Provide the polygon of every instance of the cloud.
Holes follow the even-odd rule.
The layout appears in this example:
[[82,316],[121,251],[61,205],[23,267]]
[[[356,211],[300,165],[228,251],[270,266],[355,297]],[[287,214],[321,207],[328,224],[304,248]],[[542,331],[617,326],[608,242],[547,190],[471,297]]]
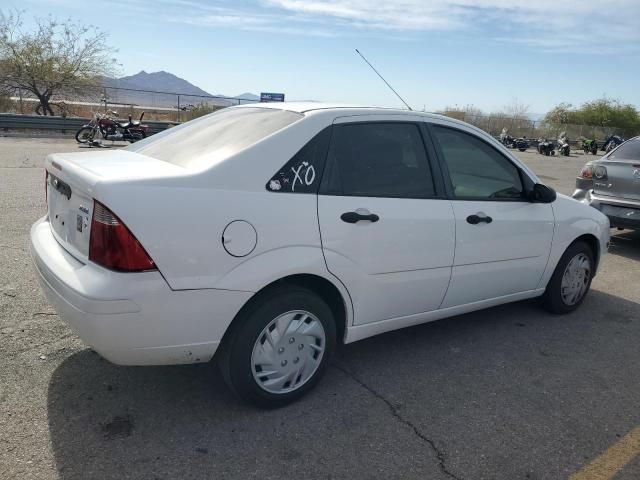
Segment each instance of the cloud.
[[438,0],[262,0],[262,4],[270,10],[311,16],[321,23],[330,23],[332,19],[344,26],[365,30],[415,32],[456,30],[489,32],[496,41],[511,41],[539,49],[565,49],[572,52],[599,53],[639,51],[640,47],[640,31],[637,27],[637,20],[640,16],[640,1],[633,0]]
[[486,40],[516,44],[535,50],[564,51],[568,53],[640,53],[640,30],[636,26],[640,13],[640,0],[369,0],[256,0],[252,2],[204,3],[194,0],[158,0],[169,9],[164,19],[168,21],[204,26],[311,36],[351,36],[364,34],[405,39],[408,35],[417,38],[424,32],[460,32]]

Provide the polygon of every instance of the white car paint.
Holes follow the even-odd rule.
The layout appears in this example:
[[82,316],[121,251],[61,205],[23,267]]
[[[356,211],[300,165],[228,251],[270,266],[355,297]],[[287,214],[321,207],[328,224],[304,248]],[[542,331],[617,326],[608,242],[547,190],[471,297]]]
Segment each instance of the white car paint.
[[[390,330],[542,294],[562,253],[579,235],[593,235],[600,244],[599,255],[605,254],[609,238],[608,219],[598,211],[561,195],[551,204],[464,202],[447,199],[385,199],[268,192],[264,184],[319,131],[333,124],[384,119],[445,124],[467,131],[493,144],[535,183],[540,182],[532,171],[486,133],[461,122],[434,115],[386,109],[286,103],[232,107],[284,109],[304,114],[302,119],[227,158],[217,157],[213,165],[185,168],[129,151],[93,152],[49,155],[45,163],[46,170],[70,185],[75,195],[65,204],[49,186],[49,214],[32,226],[30,247],[47,298],[80,337],[113,363],[132,365],[188,363],[210,360],[238,312],[254,294],[279,279],[293,275],[313,275],[332,283],[343,300],[346,343]],[[80,206],[87,207],[90,218],[93,198],[110,208],[140,241],[159,270],[139,273],[117,273],[88,260],[86,237],[65,236],[55,221],[73,222]],[[339,222],[340,213],[363,207],[380,214],[385,222],[349,224]],[[256,237],[235,239],[239,255],[230,254],[223,241],[223,231],[235,221],[245,222],[240,230]],[[472,230],[464,221],[468,214],[480,212],[495,216],[496,222]]]

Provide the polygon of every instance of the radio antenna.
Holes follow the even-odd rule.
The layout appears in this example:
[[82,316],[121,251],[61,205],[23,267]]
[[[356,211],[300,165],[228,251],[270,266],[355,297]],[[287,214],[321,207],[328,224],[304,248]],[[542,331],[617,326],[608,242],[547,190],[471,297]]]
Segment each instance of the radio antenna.
[[371,68],[382,80],[392,91],[404,104],[408,109],[410,111],[412,111],[412,109],[407,103],[398,93],[384,78],[373,66],[364,56],[357,48],[355,50],[358,54]]

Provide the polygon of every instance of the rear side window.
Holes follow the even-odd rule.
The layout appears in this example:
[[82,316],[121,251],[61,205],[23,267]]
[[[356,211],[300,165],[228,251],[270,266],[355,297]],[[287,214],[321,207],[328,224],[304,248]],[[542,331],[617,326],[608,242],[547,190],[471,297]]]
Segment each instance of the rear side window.
[[267,182],[266,186],[267,190],[275,192],[294,193],[317,193],[324,169],[325,162],[331,133],[331,127],[327,127],[310,141],[295,155]]
[[614,159],[627,160],[640,161],[640,140],[631,140],[626,142],[621,145],[613,152],[609,155],[608,159]]
[[233,155],[302,118],[302,114],[283,110],[266,108],[240,107],[242,108],[226,108],[214,113],[172,128],[131,145],[125,149],[184,167],[204,168],[210,166]]
[[455,197],[463,199],[482,199],[511,200],[522,199],[524,191],[518,168],[505,157],[487,143],[473,135],[451,128],[432,125],[431,127],[441,151],[448,170]]
[[416,124],[394,122],[392,123],[366,123],[338,125],[334,127],[327,169],[323,183],[323,193],[335,195],[410,198],[424,198],[434,196],[435,192],[432,175],[419,128]]

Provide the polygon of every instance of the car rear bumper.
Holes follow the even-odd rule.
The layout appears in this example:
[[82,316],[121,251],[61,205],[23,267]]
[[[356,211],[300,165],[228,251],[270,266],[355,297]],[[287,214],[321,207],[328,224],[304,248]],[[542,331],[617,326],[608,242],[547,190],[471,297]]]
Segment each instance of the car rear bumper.
[[213,356],[227,327],[240,309],[251,296],[250,292],[209,289],[172,291],[159,272],[121,273],[108,270],[92,263],[82,263],[68,253],[53,236],[47,217],[34,224],[31,230],[31,253],[44,293],[59,315],[81,339],[109,361],[122,365],[161,365],[206,362]]
[[574,192],[573,197],[599,210],[609,218],[611,227],[615,227],[633,229],[640,229],[640,201],[636,201],[617,197],[613,197],[595,194],[593,190],[583,189],[578,189]]

